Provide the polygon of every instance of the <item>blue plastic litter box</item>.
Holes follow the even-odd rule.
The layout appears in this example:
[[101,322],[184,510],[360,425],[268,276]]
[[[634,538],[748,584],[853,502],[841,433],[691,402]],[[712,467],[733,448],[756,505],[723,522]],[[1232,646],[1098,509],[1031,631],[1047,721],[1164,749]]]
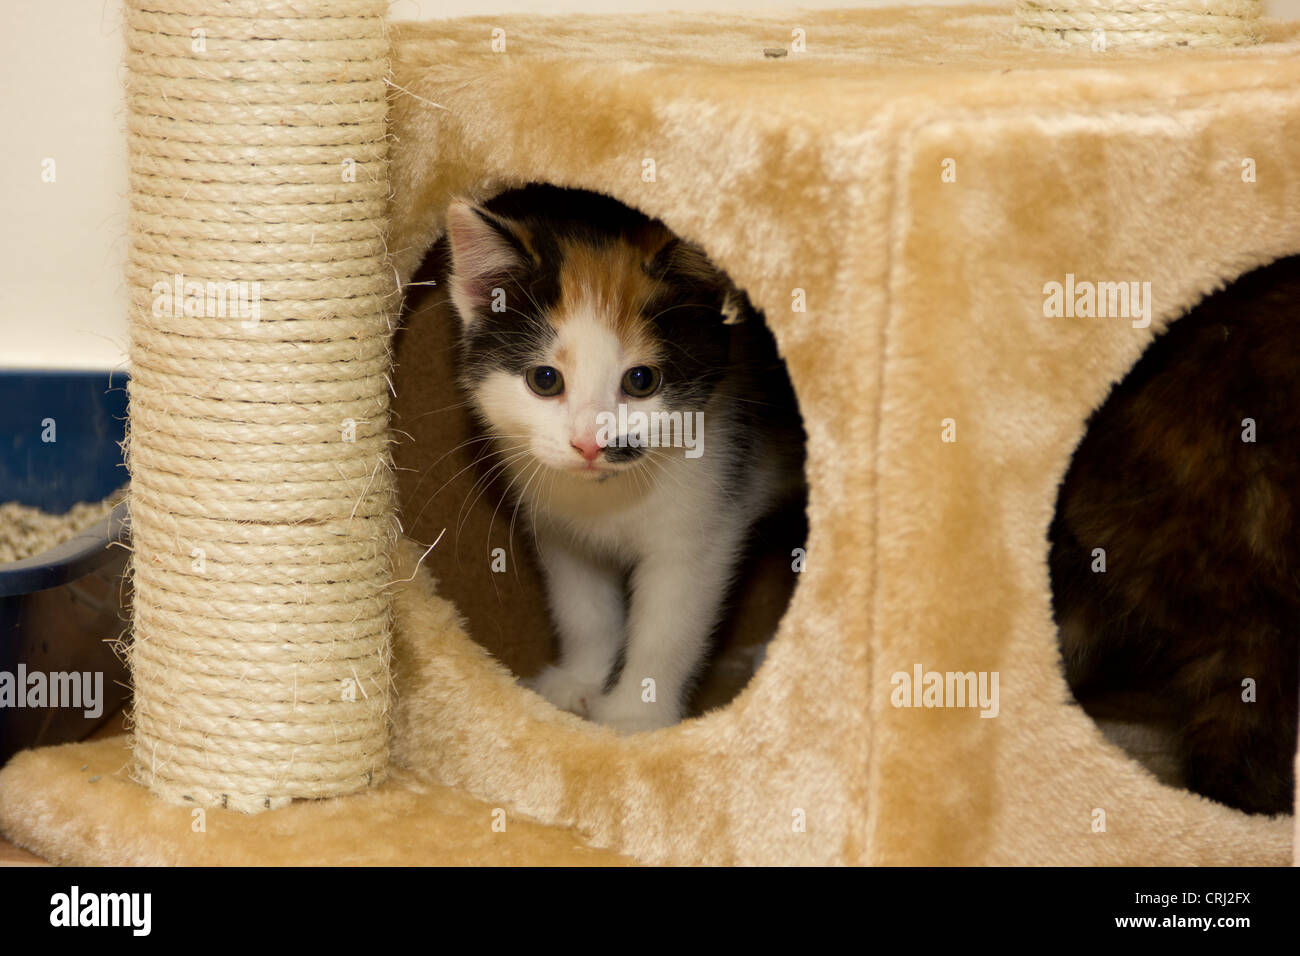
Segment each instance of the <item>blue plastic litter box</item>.
[[[104,518],[43,553],[0,565],[0,765],[19,749],[82,739],[120,709],[128,696],[127,671],[112,646],[127,628],[129,595],[123,573],[128,551],[112,543],[127,543],[127,509],[123,502]],[[124,373],[0,370],[0,501],[13,501],[61,514],[77,503],[100,501],[127,482],[120,446],[125,430],[127,400]],[[45,706],[27,706],[41,703],[42,680]]]

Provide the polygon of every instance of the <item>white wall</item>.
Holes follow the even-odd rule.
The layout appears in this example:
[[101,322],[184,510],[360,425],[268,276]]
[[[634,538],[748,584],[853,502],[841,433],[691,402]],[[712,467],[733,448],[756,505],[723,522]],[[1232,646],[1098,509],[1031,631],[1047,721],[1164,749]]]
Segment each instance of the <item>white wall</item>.
[[[123,44],[119,6],[111,0],[4,0],[5,30],[0,36],[0,119],[7,134],[0,150],[0,366],[110,368],[122,360],[126,345],[124,265],[127,204],[121,55]],[[42,182],[42,161],[55,160],[55,182]]]
[[[127,342],[123,272],[127,204],[121,73],[122,30],[118,0],[4,0],[4,31],[0,38],[0,115],[7,138],[0,156],[0,367],[111,368],[124,361]],[[796,5],[819,8],[884,6],[908,0],[805,0],[801,4],[780,0],[393,0],[392,15],[399,20],[515,12],[638,12],[662,10],[782,10]],[[1267,14],[1300,19],[1300,0],[1266,0]],[[42,182],[42,162],[49,157],[55,161],[55,182]]]

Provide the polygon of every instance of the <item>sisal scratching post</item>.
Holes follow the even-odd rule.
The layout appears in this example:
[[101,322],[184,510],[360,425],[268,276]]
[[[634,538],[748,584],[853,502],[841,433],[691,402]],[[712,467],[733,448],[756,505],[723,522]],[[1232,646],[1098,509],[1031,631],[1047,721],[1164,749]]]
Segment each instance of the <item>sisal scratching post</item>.
[[1016,7],[1017,33],[1023,37],[1062,47],[1089,47],[1098,53],[1110,48],[1223,47],[1243,45],[1257,42],[1256,28],[1261,14],[1261,0],[1018,0]]
[[134,684],[134,776],[167,801],[258,811],[302,798],[347,794],[383,779],[387,759],[390,552],[397,534],[387,435],[389,346],[396,285],[384,248],[387,177],[385,0],[129,0],[126,12],[130,219],[131,377],[128,452],[135,602],[130,660]]

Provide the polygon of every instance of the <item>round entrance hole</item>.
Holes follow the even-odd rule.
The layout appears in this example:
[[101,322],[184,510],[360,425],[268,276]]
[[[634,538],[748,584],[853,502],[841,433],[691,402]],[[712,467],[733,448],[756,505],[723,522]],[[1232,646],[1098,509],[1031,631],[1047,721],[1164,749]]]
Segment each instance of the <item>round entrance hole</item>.
[[1204,299],[1157,338],[1090,419],[1061,486],[1050,536],[1053,603],[1068,683],[1076,699],[1110,738],[1166,781],[1251,813],[1288,813],[1293,805],[1300,653],[1300,528],[1300,334],[1300,257],[1289,257],[1248,273]]
[[[653,413],[680,413],[680,420],[662,419],[673,439],[640,453],[607,447],[596,461],[625,466],[591,488],[622,482],[636,493],[655,489],[657,505],[630,518],[624,549],[594,549],[619,580],[625,613],[603,691],[612,693],[629,658],[629,642],[666,639],[664,634],[636,633],[637,603],[651,593],[661,612],[651,615],[667,633],[717,615],[698,641],[698,660],[678,691],[671,678],[650,690],[678,696],[687,719],[730,702],[755,674],[794,592],[807,534],[803,430],[792,387],[762,314],[696,246],[672,235],[662,224],[607,196],[547,186],[531,186],[497,195],[470,212],[453,210],[450,234],[434,246],[408,288],[402,326],[395,344],[394,454],[405,533],[425,545],[438,541],[424,562],[465,619],[471,636],[516,674],[528,680],[563,658],[566,623],[556,613],[557,601],[591,602],[585,586],[547,584],[557,571],[537,542],[547,522],[549,483],[560,482],[569,433],[546,434],[559,400],[581,392],[602,342],[621,355],[620,375],[649,366],[655,375],[623,387],[599,412],[646,410],[654,439]],[[659,524],[680,519],[673,508],[698,509],[676,553],[701,556],[695,577],[677,585],[645,584],[637,569],[663,549]],[[449,281],[474,271],[476,243],[487,245],[482,269],[495,268],[491,255],[514,256],[522,278],[500,271],[475,288]],[[570,330],[585,321],[599,339],[586,357],[565,352],[587,347]],[[730,526],[739,543],[720,557],[709,540]],[[714,577],[728,582],[719,601],[703,600]],[[456,247],[456,214],[470,231]],[[605,438],[622,436],[636,426],[620,422]],[[640,471],[626,463],[642,457],[652,461]],[[675,459],[656,473],[660,457]]]

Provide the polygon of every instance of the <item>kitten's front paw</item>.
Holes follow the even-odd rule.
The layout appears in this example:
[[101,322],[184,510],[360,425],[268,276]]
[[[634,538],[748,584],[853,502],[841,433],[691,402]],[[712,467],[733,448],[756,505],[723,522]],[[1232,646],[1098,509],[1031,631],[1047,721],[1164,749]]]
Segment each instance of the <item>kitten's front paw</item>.
[[524,682],[527,687],[544,697],[558,708],[585,717],[589,717],[591,705],[601,696],[602,681],[594,680],[558,665],[550,665],[538,674]]
[[593,721],[609,727],[622,734],[628,734],[658,729],[678,723],[682,717],[677,707],[663,702],[643,702],[639,697],[623,698],[615,694],[603,696],[591,702],[590,717]]

